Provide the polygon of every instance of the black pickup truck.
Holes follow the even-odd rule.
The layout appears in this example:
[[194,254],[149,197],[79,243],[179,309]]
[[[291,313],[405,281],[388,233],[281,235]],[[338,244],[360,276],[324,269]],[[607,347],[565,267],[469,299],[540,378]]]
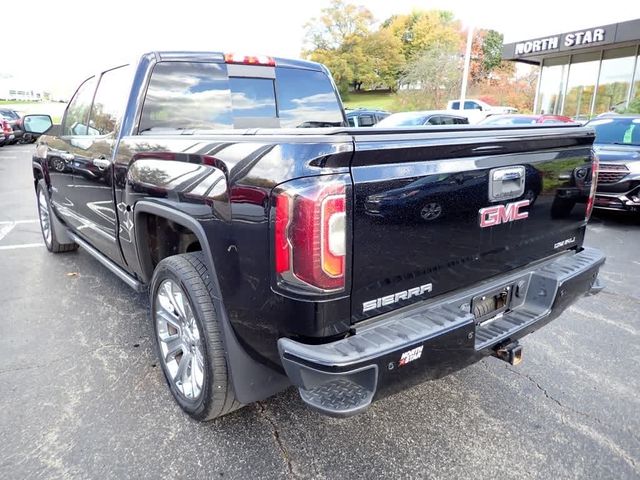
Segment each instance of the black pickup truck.
[[339,97],[327,68],[311,62],[213,53],[157,52],[88,78],[75,92],[60,125],[52,126],[50,116],[26,116],[25,129],[39,137],[32,163],[43,236],[48,249],[55,253],[83,249],[137,291],[149,291],[151,322],[164,375],[178,404],[195,419],[211,419],[295,385],[305,403],[324,413],[343,417],[363,411],[377,398],[419,382],[449,374],[490,354],[515,364],[521,359],[519,339],[555,318],[579,297],[602,289],[596,277],[605,257],[598,251],[582,246],[596,186],[597,159],[592,150],[593,131],[574,125],[512,127],[450,126],[383,129],[349,129]]

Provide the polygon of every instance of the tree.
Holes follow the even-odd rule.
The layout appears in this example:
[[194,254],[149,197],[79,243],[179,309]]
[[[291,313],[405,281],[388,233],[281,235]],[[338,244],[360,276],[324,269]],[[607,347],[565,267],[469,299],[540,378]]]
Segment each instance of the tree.
[[332,0],[331,6],[321,10],[321,16],[312,18],[305,26],[306,33],[305,40],[305,51],[310,52],[317,50],[327,51],[340,49],[348,40],[353,41],[354,37],[365,37],[369,32],[374,20],[373,15],[366,7],[345,3],[341,0]]
[[392,35],[389,31],[381,29],[367,36],[363,42],[363,53],[367,64],[365,72],[368,76],[359,78],[369,88],[383,87],[392,90],[397,89],[398,79],[405,65],[405,60],[401,50],[402,46],[400,40]]
[[457,49],[461,46],[462,40],[459,22],[453,20],[453,14],[447,11],[433,10],[426,11],[420,10],[415,10],[407,15],[395,15],[385,21],[382,25],[382,29],[388,31],[402,43],[402,52],[407,62],[409,62],[426,50],[436,45],[445,46],[448,51],[451,47]]
[[491,80],[493,77],[503,75],[512,76],[515,69],[513,62],[502,62],[503,35],[495,30],[489,30],[479,29],[474,34],[472,45],[470,71],[470,80],[472,85]]
[[461,79],[462,61],[458,49],[446,44],[435,43],[414,58],[406,68],[401,78],[401,83],[405,89],[400,92],[399,98],[400,108],[409,109],[435,109],[444,108],[446,102],[456,94],[459,88]]
[[382,86],[388,88],[395,88],[398,75],[404,63],[400,41],[387,32],[379,31],[371,32],[373,17],[370,11],[364,7],[345,3],[341,0],[333,0],[331,6],[322,10],[320,15],[306,24],[306,51],[302,54],[310,59],[324,64],[329,68],[341,93],[346,93],[349,87],[359,91],[363,86],[371,88]]

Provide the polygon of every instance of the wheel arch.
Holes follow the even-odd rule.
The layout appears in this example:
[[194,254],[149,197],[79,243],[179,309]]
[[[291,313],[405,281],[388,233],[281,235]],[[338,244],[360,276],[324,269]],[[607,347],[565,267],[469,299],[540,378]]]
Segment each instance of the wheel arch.
[[[175,208],[147,200],[139,200],[133,208],[137,256],[144,272],[150,265],[142,265],[151,257],[140,254],[143,247],[144,233],[138,236],[138,232],[145,231],[141,227],[144,215],[154,215],[169,220],[190,230],[197,238],[201,248],[211,280],[214,292],[212,298],[220,323],[226,359],[236,397],[242,403],[249,403],[264,399],[290,386],[290,382],[286,376],[259,362],[249,355],[240,342],[234,331],[227,314],[224,304],[210,244],[202,225],[193,217]],[[150,278],[145,280],[147,284]]]

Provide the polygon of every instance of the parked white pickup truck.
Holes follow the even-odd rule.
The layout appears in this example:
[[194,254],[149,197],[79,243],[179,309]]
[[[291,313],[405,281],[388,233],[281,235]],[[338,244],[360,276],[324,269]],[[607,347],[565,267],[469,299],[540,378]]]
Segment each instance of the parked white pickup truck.
[[447,110],[454,110],[458,111],[469,119],[469,123],[473,124],[477,123],[491,115],[517,113],[517,109],[512,107],[504,106],[492,106],[480,100],[474,99],[465,99],[461,110],[460,108],[460,99],[448,101]]

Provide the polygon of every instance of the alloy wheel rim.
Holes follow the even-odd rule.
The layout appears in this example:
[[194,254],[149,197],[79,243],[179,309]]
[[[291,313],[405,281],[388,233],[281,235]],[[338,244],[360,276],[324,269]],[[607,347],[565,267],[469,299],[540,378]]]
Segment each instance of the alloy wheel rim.
[[426,220],[433,220],[439,217],[442,212],[442,208],[440,204],[435,202],[432,202],[427,204],[422,208],[421,213],[422,218]]
[[174,281],[167,279],[162,282],[157,290],[155,300],[155,319],[160,350],[160,355],[169,379],[178,392],[190,400],[197,400],[202,393],[204,380],[204,359],[202,341],[193,310],[185,293]]
[[41,189],[38,196],[39,218],[40,224],[43,234],[45,241],[47,245],[51,245],[51,228],[49,211],[47,202],[43,191]]

